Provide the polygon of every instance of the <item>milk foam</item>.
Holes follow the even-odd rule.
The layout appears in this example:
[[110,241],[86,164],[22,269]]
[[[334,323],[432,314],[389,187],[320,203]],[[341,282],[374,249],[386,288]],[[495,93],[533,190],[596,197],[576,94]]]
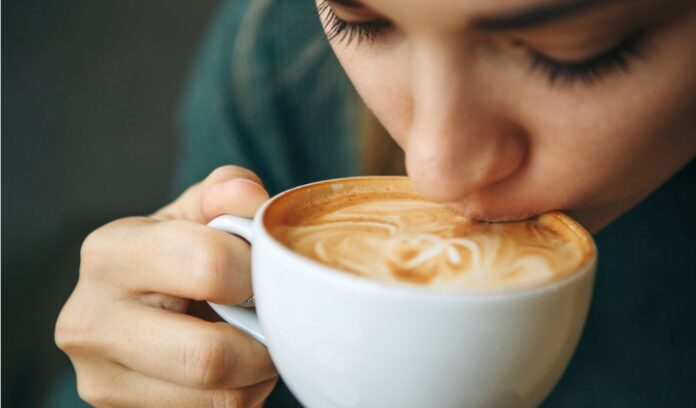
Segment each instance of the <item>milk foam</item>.
[[481,289],[502,289],[535,286],[575,272],[585,257],[582,247],[566,234],[537,220],[514,223],[482,223],[468,219],[441,205],[420,199],[388,199],[377,198],[330,209],[302,220],[296,225],[278,225],[272,234],[292,249],[319,262],[356,274],[384,281],[401,282],[428,286]]

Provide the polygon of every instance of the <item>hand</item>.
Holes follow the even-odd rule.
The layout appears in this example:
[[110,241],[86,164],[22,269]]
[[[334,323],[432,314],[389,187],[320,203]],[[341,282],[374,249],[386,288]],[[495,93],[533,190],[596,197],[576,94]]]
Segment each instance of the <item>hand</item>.
[[76,370],[80,397],[95,406],[182,407],[254,407],[262,405],[277,381],[277,374],[265,347],[230,325],[219,320],[203,301],[230,304],[239,304],[251,296],[249,244],[238,237],[207,227],[206,223],[222,213],[250,217],[269,196],[254,172],[235,166],[224,166],[215,170],[202,182],[191,187],[175,201],[148,217],[129,217],[112,222],[91,233],[82,244],[79,281],[60,314],[55,331],[55,342],[70,358]]

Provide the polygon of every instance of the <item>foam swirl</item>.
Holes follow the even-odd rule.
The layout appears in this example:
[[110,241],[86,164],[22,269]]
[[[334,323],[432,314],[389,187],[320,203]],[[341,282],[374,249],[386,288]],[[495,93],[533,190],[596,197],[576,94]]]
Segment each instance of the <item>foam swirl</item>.
[[419,199],[375,199],[355,203],[321,212],[294,225],[277,226],[274,235],[292,249],[320,262],[346,271],[384,281],[396,281],[429,286],[487,289],[501,289],[532,286],[556,279],[577,269],[583,260],[583,253],[577,242],[550,226],[535,220],[515,223],[495,224],[472,221],[438,204]]

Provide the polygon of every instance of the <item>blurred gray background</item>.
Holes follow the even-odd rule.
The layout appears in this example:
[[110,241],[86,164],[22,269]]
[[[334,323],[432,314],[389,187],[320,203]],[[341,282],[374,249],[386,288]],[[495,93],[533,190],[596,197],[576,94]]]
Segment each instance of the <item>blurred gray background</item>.
[[38,407],[55,374],[69,361],[53,344],[54,320],[77,279],[80,243],[88,232],[113,218],[151,212],[165,202],[176,148],[174,122],[175,106],[197,48],[217,0],[77,1],[4,0],[2,6],[2,405],[8,407]]

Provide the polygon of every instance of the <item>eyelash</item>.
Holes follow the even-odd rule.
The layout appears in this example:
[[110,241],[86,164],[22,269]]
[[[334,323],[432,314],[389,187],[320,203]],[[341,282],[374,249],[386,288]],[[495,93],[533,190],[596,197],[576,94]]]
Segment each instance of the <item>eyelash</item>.
[[[588,85],[592,84],[610,74],[617,72],[625,73],[629,71],[631,61],[635,59],[645,60],[644,45],[645,34],[642,30],[628,36],[616,45],[601,53],[581,61],[567,62],[555,60],[536,51],[530,49],[529,53],[531,58],[530,71],[542,71],[547,77],[549,84],[553,85],[560,81],[566,84],[571,84],[580,81]],[[386,20],[376,20],[360,22],[349,22],[341,19],[331,9],[327,1],[322,1],[317,8],[319,16],[325,15],[324,24],[329,42],[335,40],[349,44],[353,41],[370,43],[375,41],[384,31],[390,27],[390,22]]]
[[328,41],[337,40],[339,43],[344,41],[349,45],[354,39],[359,43],[363,41],[370,43],[374,41],[385,29],[389,28],[390,24],[388,20],[375,20],[360,22],[348,22],[339,18],[330,7],[327,1],[322,1],[319,5],[317,9],[319,16],[325,15],[325,19],[324,23],[327,35]]
[[609,74],[617,72],[628,73],[632,59],[645,60],[645,32],[639,31],[630,35],[613,47],[596,55],[581,61],[571,62],[563,62],[555,60],[535,51],[530,51],[532,60],[531,71],[539,70],[546,74],[549,84],[553,85],[557,82],[570,83],[581,81],[589,86]]

